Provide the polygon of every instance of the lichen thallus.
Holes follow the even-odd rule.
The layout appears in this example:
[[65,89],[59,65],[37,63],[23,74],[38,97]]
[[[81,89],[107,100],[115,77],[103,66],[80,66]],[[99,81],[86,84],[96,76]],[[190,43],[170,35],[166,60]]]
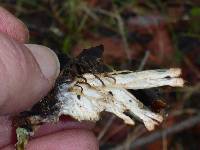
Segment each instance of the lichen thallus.
[[[58,78],[57,83],[57,84],[61,84],[66,82],[70,82],[74,80],[76,78],[81,79],[77,81],[75,85],[76,86],[80,87],[82,94],[83,88],[78,84],[82,83],[87,85],[91,88],[92,87],[88,82],[87,84],[87,79],[83,76],[82,75],[86,73],[90,73],[91,74],[101,82],[102,86],[105,86],[104,82],[103,82],[97,74],[102,73],[104,74],[104,77],[112,78],[115,83],[115,78],[112,77],[107,74],[107,72],[109,72],[113,71],[113,70],[103,63],[103,53],[104,49],[103,45],[100,45],[98,46],[87,49],[84,49],[80,54],[80,55],[74,58],[72,58],[68,57],[68,60],[66,64],[63,68],[60,74],[60,78]],[[77,96],[80,97],[80,95]]]
[[[104,49],[103,45],[99,45],[99,46],[88,48],[90,49],[84,49],[78,56],[74,58],[66,55],[60,55],[61,65],[61,71],[59,76],[56,81],[54,88],[50,91],[48,95],[43,98],[42,99],[42,100],[37,103],[28,111],[21,112],[19,116],[15,117],[14,121],[14,125],[18,127],[22,127],[27,129],[30,133],[33,129],[35,124],[36,125],[43,124],[41,123],[39,118],[35,119],[34,116],[39,116],[43,118],[47,116],[52,115],[52,116],[59,112],[59,104],[58,104],[55,96],[59,91],[59,85],[72,82],[75,78],[81,79],[77,81],[75,85],[76,86],[80,88],[81,93],[83,92],[83,88],[78,84],[81,83],[88,85],[90,87],[92,86],[91,85],[87,83],[87,79],[82,76],[82,75],[86,73],[90,73],[92,74],[101,82],[102,86],[105,86],[104,82],[101,80],[97,74],[102,73],[104,74],[104,77],[107,77],[113,80],[113,82],[116,82],[115,78],[114,78],[106,73],[113,71],[112,69],[105,64],[104,65],[103,58],[103,53]],[[145,89],[143,90],[135,91],[130,91],[137,95],[142,102],[147,105],[151,108],[157,102],[158,98],[160,103],[160,98],[159,94],[156,94],[155,89]],[[165,104],[163,103],[162,107],[158,108],[152,108],[153,111],[159,111],[160,109],[165,107]],[[77,95],[77,98],[80,99],[82,95]],[[111,91],[107,92],[111,95],[113,95]],[[136,92],[138,93],[140,94],[136,94]],[[148,97],[146,96],[144,95],[148,95]]]
[[[102,44],[88,49],[84,49],[78,56],[74,58],[68,56],[62,57],[65,64],[61,63],[61,72],[55,83],[54,88],[43,98],[30,109],[19,114],[14,120],[14,124],[17,128],[16,132],[18,137],[17,149],[19,150],[24,149],[27,140],[30,135],[32,135],[37,127],[45,122],[57,122],[61,114],[69,115],[79,120],[92,120],[87,116],[90,114],[88,110],[92,110],[93,120],[98,120],[100,112],[105,110],[112,112],[130,124],[135,124],[131,119],[122,113],[126,110],[131,110],[144,120],[143,121],[148,129],[152,130],[157,123],[151,119],[157,119],[159,123],[162,121],[162,117],[142,108],[140,108],[140,103],[136,98],[140,99],[144,105],[149,106],[152,111],[158,111],[165,106],[165,103],[161,103],[158,95],[154,93],[154,89],[142,89],[137,91],[139,93],[134,93],[137,98],[129,94],[138,90],[132,87],[126,89],[119,83],[122,83],[131,77],[131,81],[138,79],[143,83],[149,83],[135,76],[132,71],[115,71],[103,63],[103,54],[104,48]],[[178,76],[180,71],[179,69],[170,69],[168,70],[164,70],[164,76],[158,71],[149,71],[143,72],[141,76],[150,74],[151,78],[154,79],[154,74],[155,77],[164,81],[163,85],[170,85],[171,82],[164,80],[165,74],[169,73],[172,78]],[[98,90],[93,86],[91,84],[90,78],[83,76],[87,74],[93,75],[92,81],[98,82],[98,88],[103,88]],[[96,99],[93,97],[88,98],[89,90],[93,93],[99,94]],[[109,82],[110,88],[105,85],[107,78],[112,79],[112,85],[110,79]],[[75,92],[76,87],[80,88],[80,92]],[[72,92],[68,87],[72,86]],[[162,85],[156,85],[152,87],[157,87]],[[175,83],[176,86],[181,86],[177,83]],[[65,91],[60,87],[64,86]],[[76,108],[76,104],[81,106]],[[87,106],[88,100],[90,105]],[[130,85],[137,83],[136,81]],[[80,108],[84,105],[84,109]],[[19,136],[27,136],[24,138]],[[95,108],[88,108],[92,106]],[[121,79],[117,77],[123,77]],[[176,78],[173,82],[176,82]],[[101,101],[104,99],[105,97],[105,101]],[[84,116],[82,112],[85,112]],[[139,111],[142,114],[138,114]],[[154,82],[154,80],[149,81]],[[114,89],[110,87],[115,87]],[[121,86],[123,87],[116,87]]]
[[[105,77],[111,78],[115,83],[115,78],[111,77],[112,76],[107,75],[107,72],[111,72],[113,70],[103,63],[103,53],[104,49],[103,45],[99,45],[99,46],[88,48],[90,49],[84,49],[77,57],[73,58],[69,56],[65,55],[65,57],[62,56],[62,58],[65,63],[61,68],[61,71],[59,76],[56,81],[55,86],[50,92],[50,93],[37,103],[28,111],[21,112],[20,115],[14,118],[14,125],[18,127],[24,128],[31,132],[35,126],[36,126],[43,123],[39,121],[42,120],[37,117],[37,119],[33,116],[41,116],[39,117],[44,118],[47,116],[52,115],[52,116],[59,112],[59,104],[57,104],[56,95],[59,91],[59,90],[58,86],[64,83],[68,83],[72,82],[75,78],[79,78],[79,79],[75,85],[76,86],[80,88],[81,93],[83,92],[83,88],[78,84],[81,83],[88,85],[90,87],[92,86],[91,85],[87,83],[87,79],[82,76],[85,73],[90,73],[96,77],[102,84],[102,86],[105,86],[104,82],[99,78],[98,73],[103,73]],[[79,100],[82,97],[79,95],[76,96]]]

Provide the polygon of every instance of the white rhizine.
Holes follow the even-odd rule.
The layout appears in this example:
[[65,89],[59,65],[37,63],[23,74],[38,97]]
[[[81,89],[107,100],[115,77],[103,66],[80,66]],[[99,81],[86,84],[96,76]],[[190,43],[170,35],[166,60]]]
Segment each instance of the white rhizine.
[[[125,123],[129,124],[134,125],[134,120],[125,114],[123,112],[127,111],[133,116],[143,121],[145,126],[149,130],[153,130],[155,126],[163,120],[163,117],[160,115],[152,112],[143,106],[143,105],[136,97],[125,89],[144,89],[169,85],[175,87],[182,87],[184,83],[183,79],[178,77],[181,73],[181,69],[163,69],[161,70],[150,70],[138,72],[126,71],[118,71],[112,72],[105,74],[98,74],[99,79],[91,74],[85,74],[83,75],[86,80],[88,84],[85,84],[83,79],[76,79],[73,83],[60,85],[60,91],[57,96],[58,100],[61,102],[62,106],[60,114],[69,115],[76,119],[80,121],[84,120],[88,120],[95,121],[99,120],[100,114],[103,111],[105,111],[113,113],[120,118],[124,120]],[[103,86],[102,81],[104,84]]]

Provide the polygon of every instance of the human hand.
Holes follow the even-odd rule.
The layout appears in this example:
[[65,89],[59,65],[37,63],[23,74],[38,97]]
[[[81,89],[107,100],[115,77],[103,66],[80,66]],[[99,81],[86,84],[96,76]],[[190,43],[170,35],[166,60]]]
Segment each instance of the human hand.
[[[27,44],[29,35],[27,27],[19,20],[7,11],[0,7],[0,86],[0,149],[5,150],[9,150],[14,149],[15,137],[15,131],[12,127],[12,122],[9,117],[13,115],[29,108],[35,103],[40,100],[41,97],[45,96],[52,87],[59,72],[59,62],[55,54],[49,48],[39,45],[31,44]],[[27,146],[27,150],[46,150],[44,149],[52,150],[61,149],[76,150],[93,150],[98,149],[96,138],[90,130],[91,128],[90,122],[84,124],[68,120],[61,121],[57,124],[53,125],[43,125],[33,139],[32,138]]]

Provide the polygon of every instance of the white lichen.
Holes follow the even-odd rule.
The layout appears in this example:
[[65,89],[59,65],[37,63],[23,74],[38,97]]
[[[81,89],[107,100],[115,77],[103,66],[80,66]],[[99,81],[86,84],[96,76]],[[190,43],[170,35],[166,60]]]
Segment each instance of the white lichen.
[[[59,115],[69,115],[74,118],[80,121],[85,120],[95,121],[99,120],[101,111],[105,111],[110,112],[123,119],[126,124],[134,125],[134,120],[125,114],[123,113],[128,111],[132,116],[142,121],[148,130],[154,130],[155,126],[162,122],[163,118],[160,114],[153,113],[145,107],[143,105],[136,97],[125,89],[131,89],[135,90],[140,89],[144,89],[156,87],[165,86],[179,87],[183,86],[184,82],[182,78],[177,78],[181,75],[181,70],[176,68],[172,69],[150,70],[138,72],[126,71],[114,71],[114,72],[98,74],[99,79],[92,74],[83,74],[84,79],[78,78],[70,84],[63,83],[59,88],[60,90],[57,96],[57,98],[61,104],[61,109]],[[85,78],[87,81],[87,85],[85,82]]]

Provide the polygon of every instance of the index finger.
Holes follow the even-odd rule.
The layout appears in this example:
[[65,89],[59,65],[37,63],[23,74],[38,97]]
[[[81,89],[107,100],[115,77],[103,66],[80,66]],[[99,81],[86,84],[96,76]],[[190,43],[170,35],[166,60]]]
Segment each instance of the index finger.
[[29,37],[29,33],[28,29],[24,23],[18,19],[13,15],[5,9],[1,7],[0,8],[0,32],[2,32],[6,34],[19,42],[24,43],[26,43],[28,41]]

